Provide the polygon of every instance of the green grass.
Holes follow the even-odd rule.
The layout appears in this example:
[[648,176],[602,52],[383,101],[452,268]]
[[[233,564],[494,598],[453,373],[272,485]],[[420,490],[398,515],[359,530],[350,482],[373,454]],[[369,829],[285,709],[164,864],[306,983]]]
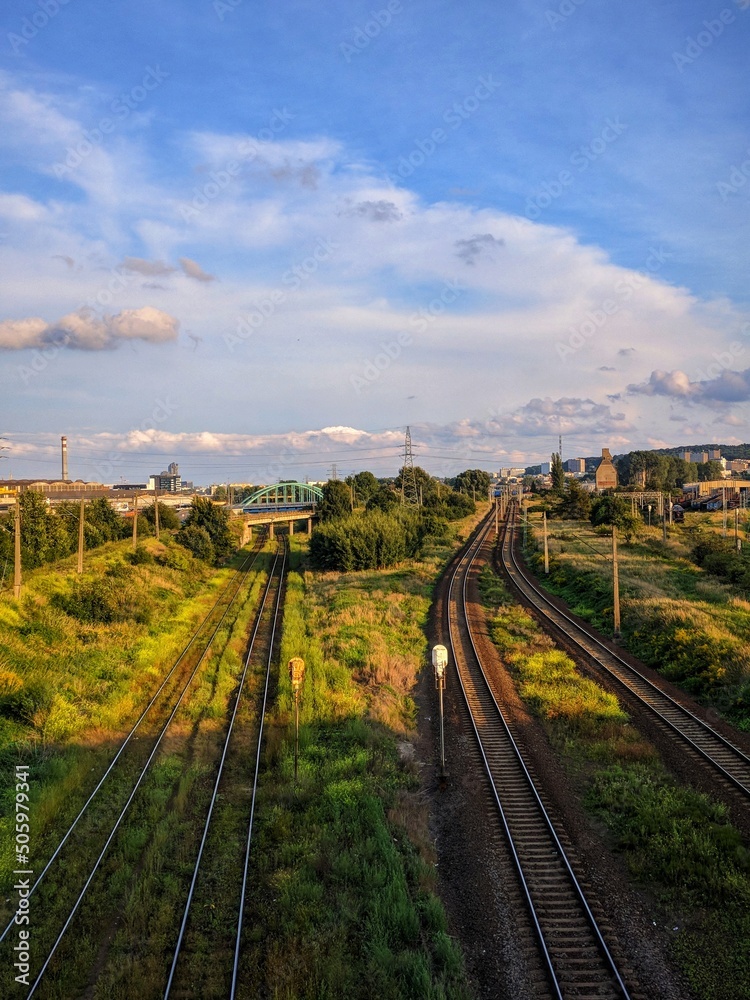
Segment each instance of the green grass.
[[516,678],[520,695],[543,723],[587,808],[605,824],[612,847],[623,855],[632,879],[654,897],[660,922],[672,930],[672,953],[700,1000],[743,1000],[750,995],[750,855],[738,831],[730,824],[727,809],[690,789],[677,785],[664,769],[655,751],[637,732],[614,696],[580,673],[571,659],[555,646],[526,611],[515,604],[501,580],[486,566],[480,578],[480,591],[490,616],[491,635]]
[[[619,546],[622,640],[624,647],[705,704],[717,709],[739,728],[750,732],[750,604],[736,589],[697,566],[690,558],[692,535],[688,529],[673,528],[665,550],[659,529],[644,530],[635,543]],[[547,589],[567,600],[573,612],[610,635],[613,627],[613,597],[609,529],[598,530],[583,522],[550,521],[550,575],[543,578],[539,553],[530,548],[530,560]],[[538,525],[532,543],[539,544]]]
[[[451,557],[457,538],[435,547],[421,559],[390,570],[316,574],[305,570],[304,542],[295,538],[285,608],[278,690],[268,734],[267,767],[262,778],[253,859],[253,892],[248,901],[248,940],[241,974],[247,997],[262,995],[299,1000],[328,997],[371,998],[461,998],[469,996],[460,950],[448,933],[444,909],[435,894],[435,856],[416,773],[399,755],[398,744],[407,739],[416,719],[411,691],[428,652],[424,631],[434,576]],[[306,675],[301,697],[299,775],[295,787],[293,772],[293,699],[285,663],[297,654],[305,659]]]

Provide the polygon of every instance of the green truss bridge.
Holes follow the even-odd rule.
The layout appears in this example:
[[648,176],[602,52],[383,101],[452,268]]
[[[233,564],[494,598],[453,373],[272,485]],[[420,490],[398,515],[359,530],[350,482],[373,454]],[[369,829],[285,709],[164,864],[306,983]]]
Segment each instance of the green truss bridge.
[[239,504],[234,504],[234,511],[246,514],[310,510],[315,508],[323,496],[321,488],[300,482],[281,482],[260,489],[244,500]]

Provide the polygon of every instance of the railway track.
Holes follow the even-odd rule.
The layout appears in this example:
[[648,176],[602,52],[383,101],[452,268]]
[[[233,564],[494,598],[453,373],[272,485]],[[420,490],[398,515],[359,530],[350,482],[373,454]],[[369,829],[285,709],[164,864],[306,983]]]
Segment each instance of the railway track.
[[[122,755],[137,744],[136,732],[156,705],[161,714],[169,713],[154,738],[144,740],[148,754],[146,762],[137,761],[137,775],[130,775],[128,780],[135,779],[128,796],[112,825],[96,831],[101,839],[109,828],[109,833],[94,862],[90,865],[85,883],[70,907],[62,912],[67,913],[60,931],[38,960],[42,963],[25,996],[30,997],[36,994],[55,955],[82,904],[130,809],[144,780],[149,772],[165,737],[202,665],[212,651],[215,639],[234,607],[239,605],[238,599],[243,592],[247,601],[245,585],[264,547],[262,541],[246,558],[219,595],[215,603],[193,634],[124,741],[109,766],[52,855],[30,892],[29,897],[35,892],[53,867],[59,868],[70,851],[80,847],[79,838],[73,835],[76,827],[90,821],[87,815],[98,794],[114,780],[122,768],[135,766],[130,754]],[[65,886],[67,873],[64,869],[58,876],[58,887],[51,889],[55,895]],[[6,935],[13,925],[12,919],[2,936]],[[46,886],[43,896],[49,896],[50,887]],[[119,759],[121,768],[114,768]],[[62,851],[67,843],[69,851]]]
[[559,1000],[629,1000],[630,996],[526,765],[524,759],[490,687],[476,645],[467,608],[467,588],[473,567],[491,528],[487,521],[458,563],[449,583],[446,628],[454,663],[503,828],[529,913],[547,977],[551,996]]
[[[229,1000],[234,1000],[237,988],[242,935],[244,904],[246,893],[263,733],[276,636],[281,620],[282,596],[287,553],[285,544],[277,554],[263,596],[241,673],[214,783],[212,795],[194,868],[164,995],[164,1000],[179,992],[176,987],[178,970],[187,939],[186,934],[211,828],[218,797],[225,784],[225,767],[231,754],[240,755],[242,748],[232,747],[232,739],[242,701],[248,669],[255,654],[267,604],[269,609],[265,641],[265,665],[262,688],[255,714],[254,752],[252,756],[253,777],[250,792],[249,815],[246,814],[246,832],[244,840],[243,873],[234,937],[234,955]],[[276,593],[272,596],[277,566]]]
[[[60,856],[74,832],[86,817],[102,789],[112,777],[118,763],[132,749],[142,727],[158,709],[158,701],[167,702],[177,697],[177,702],[156,739],[157,747],[196,674],[210,652],[214,641],[258,559],[264,543],[262,537],[227,582],[214,603],[192,634],[124,739],[103,774],[57,845],[29,891],[29,900],[38,891],[48,873]],[[14,915],[6,925],[0,937],[1,944],[14,925]]]
[[553,604],[518,560],[514,546],[515,522],[513,513],[505,530],[501,550],[502,564],[509,578],[522,597],[548,622],[563,635],[607,676],[614,679],[644,705],[667,727],[744,796],[750,798],[750,758],[740,749],[664,691],[606,645],[593,630],[584,626]]

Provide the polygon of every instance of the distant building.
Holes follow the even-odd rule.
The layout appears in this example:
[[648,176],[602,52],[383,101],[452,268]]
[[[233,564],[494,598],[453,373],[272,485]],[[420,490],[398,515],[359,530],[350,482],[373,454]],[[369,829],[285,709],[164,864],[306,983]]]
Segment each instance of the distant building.
[[586,462],[584,458],[573,458],[566,461],[565,466],[565,471],[576,474],[583,474],[586,470]]
[[549,475],[551,472],[551,462],[545,462],[540,464],[540,475]]
[[526,472],[526,467],[507,467],[505,468],[501,468],[500,473],[501,478],[505,479],[514,478],[520,478],[524,476]]
[[615,489],[618,485],[618,479],[617,472],[613,464],[609,449],[603,447],[601,461],[597,467],[595,475],[596,486],[597,490]]
[[[149,478],[148,489],[163,492],[170,492],[175,493],[180,491],[182,485],[180,476],[177,472],[173,473],[165,470],[158,474],[154,474]],[[173,463],[174,469],[178,468]]]
[[679,457],[685,461],[693,463],[704,464],[712,460],[721,460],[721,456],[720,449],[716,448],[702,451],[692,451],[686,450],[680,453]]

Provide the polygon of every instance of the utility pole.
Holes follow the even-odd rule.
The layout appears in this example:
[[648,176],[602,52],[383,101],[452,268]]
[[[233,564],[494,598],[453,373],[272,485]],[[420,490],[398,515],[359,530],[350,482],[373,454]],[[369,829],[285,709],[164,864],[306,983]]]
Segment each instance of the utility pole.
[[20,496],[17,492],[16,500],[15,515],[14,527],[15,525],[14,540],[14,595],[15,599],[19,599],[21,594],[22,570],[21,565],[21,517]]
[[662,516],[663,536],[663,543],[666,548],[667,540],[667,515],[666,510],[663,510]]
[[727,508],[726,489],[724,486],[722,489],[722,499],[723,521],[723,532],[722,530],[723,537],[727,537]]
[[544,569],[545,575],[549,575],[549,554],[548,545],[547,522],[547,518],[546,511],[543,511],[543,532],[544,554]]
[[617,540],[616,527],[613,523],[612,530],[613,572],[613,593],[614,615],[614,640],[620,639],[620,608],[619,585],[619,573],[617,549]]
[[499,531],[499,497],[495,497],[495,512],[494,510],[495,517],[495,534],[497,538]]
[[741,541],[739,535],[739,516],[740,512],[738,507],[735,510],[735,547],[738,553],[741,551]]
[[85,502],[83,498],[80,501],[79,523],[78,540],[78,557],[77,570],[78,574],[82,574],[83,570],[84,535],[84,512]]
[[137,532],[138,510],[138,495],[137,491],[135,495],[134,508],[133,533],[132,538],[132,548],[135,553],[137,546]]
[[160,534],[159,510],[158,495],[158,489],[155,489],[154,502],[155,533],[156,540],[159,540]]

